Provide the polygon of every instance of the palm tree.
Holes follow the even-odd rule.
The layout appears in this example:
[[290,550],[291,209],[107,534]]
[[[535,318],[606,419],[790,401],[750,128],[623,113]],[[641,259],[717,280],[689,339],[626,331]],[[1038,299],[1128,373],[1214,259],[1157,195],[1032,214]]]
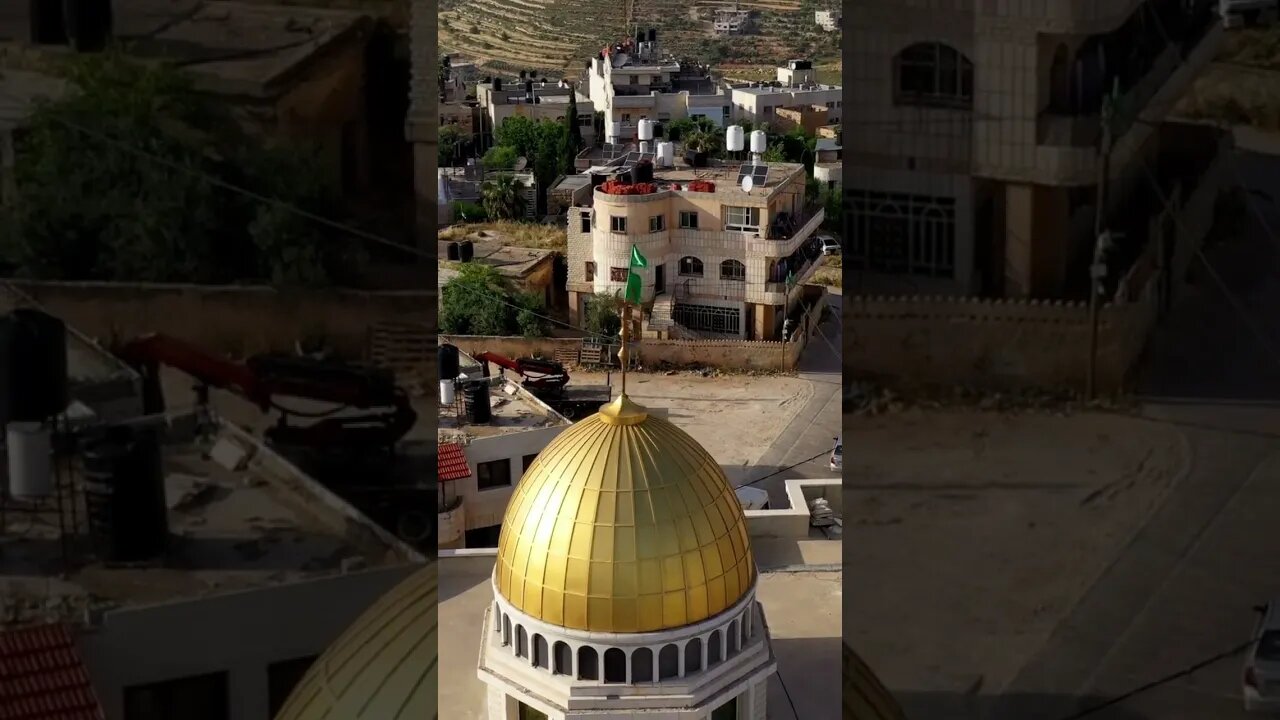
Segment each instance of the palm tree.
[[504,174],[484,182],[481,187],[482,203],[488,217],[492,219],[513,219],[523,216],[525,209],[525,200],[521,193],[523,185],[514,175]]

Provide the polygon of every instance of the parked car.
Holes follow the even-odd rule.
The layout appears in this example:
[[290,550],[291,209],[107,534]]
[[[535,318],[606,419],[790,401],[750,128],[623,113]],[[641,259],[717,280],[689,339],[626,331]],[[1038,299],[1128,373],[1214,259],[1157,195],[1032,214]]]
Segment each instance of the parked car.
[[842,471],[842,435],[834,438],[834,446],[829,458],[829,468],[833,471]]
[[828,256],[841,254],[842,250],[840,243],[835,237],[827,234],[823,234],[818,237],[821,242],[822,250],[823,255]]
[[1254,608],[1261,614],[1254,635],[1255,640],[1246,654],[1243,671],[1243,697],[1246,711],[1268,713],[1280,712],[1280,601],[1274,600],[1265,605]]

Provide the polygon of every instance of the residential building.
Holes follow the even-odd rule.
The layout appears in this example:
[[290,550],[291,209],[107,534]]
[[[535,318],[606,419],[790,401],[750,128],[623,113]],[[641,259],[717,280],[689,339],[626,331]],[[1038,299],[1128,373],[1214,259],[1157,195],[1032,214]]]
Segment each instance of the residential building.
[[724,90],[703,68],[684,65],[665,54],[656,30],[639,31],[635,39],[628,39],[605,48],[587,62],[585,85],[595,108],[603,112],[606,140],[611,143],[624,143],[637,139],[640,119],[646,119],[661,123],[692,117],[706,118],[718,127],[724,127],[730,117],[729,99]]
[[[1147,241],[1149,219],[1165,208],[1152,189],[1151,173],[1190,188],[1206,159],[1189,157],[1202,150],[1216,151],[1216,142],[1200,148],[1161,142],[1161,122],[1221,44],[1211,0],[1131,0],[1094,4],[1063,0],[1012,7],[953,2],[939,5],[926,14],[905,13],[895,0],[859,0],[848,5],[857,18],[849,30],[857,75],[850,142],[846,266],[862,271],[866,287],[920,294],[978,294],[1016,298],[1086,298],[1090,291],[1101,170],[1109,171],[1104,213],[1108,226],[1126,233],[1124,256],[1137,257]],[[1101,157],[1103,98],[1118,92],[1109,161]],[[1107,274],[1111,280],[1125,273],[1122,259],[1113,258]]]
[[715,8],[713,19],[713,31],[719,35],[740,35],[749,32],[752,28],[752,22],[751,11],[739,9],[736,6],[732,8]]
[[774,118],[769,124],[769,129],[775,133],[784,134],[794,131],[798,129],[807,135],[816,136],[821,128],[829,124],[829,108],[824,105],[803,105],[794,107],[777,107],[774,111]]
[[[448,127],[454,127],[470,142],[471,154],[477,156],[481,154],[480,149],[482,145],[482,128],[481,109],[477,101],[453,101],[440,104],[439,113],[439,127],[442,131]],[[455,161],[464,161],[466,157],[459,157]]]
[[822,124],[841,123],[843,104],[843,92],[841,86],[819,84],[810,60],[790,60],[785,66],[777,67],[776,81],[737,85],[731,88],[730,96],[733,118],[737,120],[748,120],[772,125],[777,120],[776,111],[780,108],[790,108],[816,105],[827,108],[827,116]]
[[[136,421],[131,448],[146,455],[139,467],[154,468],[154,495],[128,508],[129,518],[108,514],[84,471],[68,471],[52,496],[38,503],[3,496],[5,551],[0,557],[0,582],[5,586],[0,631],[54,623],[63,637],[71,639],[107,720],[272,718],[306,668],[360,612],[423,561],[423,557],[270,449],[234,426],[178,413],[155,425]],[[98,509],[87,517],[68,508],[80,501]]]
[[[446,276],[449,264],[469,262],[491,266],[520,290],[541,297],[547,309],[559,307],[564,303],[564,289],[555,282],[558,255],[554,250],[507,245],[500,234],[486,233],[486,238],[474,233],[461,241],[441,241],[437,243],[440,267],[441,289],[447,280]],[[462,248],[462,243],[468,244],[465,257]]]
[[414,2],[411,6],[411,69],[410,106],[405,129],[406,138],[412,145],[415,206],[415,235],[419,248],[427,249],[437,230],[436,219],[440,181],[437,174],[439,117],[435,111],[438,98],[438,72],[434,47],[436,17],[435,8],[428,3]]
[[[569,309],[572,322],[579,322],[588,299],[596,293],[615,294],[625,287],[633,244],[648,259],[648,266],[641,270],[647,330],[662,335],[720,336],[747,339],[777,339],[781,334],[784,304],[790,306],[799,300],[785,282],[801,283],[811,275],[820,252],[814,233],[824,220],[823,208],[806,203],[806,173],[803,165],[794,163],[716,164],[696,168],[676,156],[670,166],[651,166],[652,184],[623,189],[629,194],[612,194],[604,184],[594,188],[590,204],[569,210],[567,238]],[[647,164],[633,153],[590,172],[599,177],[631,178]],[[749,191],[742,184],[744,174],[754,177]]]
[[815,23],[825,31],[832,32],[840,30],[842,21],[842,13],[840,9],[832,10],[815,10]]
[[575,96],[577,108],[577,121],[584,143],[591,144],[595,141],[595,115],[596,107],[591,98],[583,95],[567,80],[551,82],[544,78],[539,80],[523,78],[517,82],[496,78],[476,85],[476,93],[482,117],[482,132],[490,138],[508,117],[521,116],[537,121],[544,120],[563,122],[571,93]]
[[837,139],[833,138],[817,138],[815,142],[815,147],[816,161],[820,163],[826,163],[838,161],[842,159],[842,147]]
[[469,159],[465,167],[439,168],[437,188],[440,215],[437,219],[439,225],[444,226],[464,219],[454,217],[455,211],[451,203],[459,201],[476,204],[481,204],[483,197],[482,191],[484,182],[504,176],[513,176],[520,185],[519,194],[523,201],[523,218],[529,220],[537,220],[537,196],[538,184],[535,175],[531,172],[499,171],[484,172],[479,162],[474,159]]
[[[439,452],[438,542],[440,548],[490,547],[496,546],[502,518],[517,482],[542,450],[569,425],[569,421],[519,385],[518,379],[484,378],[479,362],[459,350],[460,373],[470,379],[455,394],[452,402],[441,402],[438,411],[438,431]],[[489,417],[474,414],[476,402],[487,404]],[[467,399],[467,393],[476,385],[483,386],[483,394]]]

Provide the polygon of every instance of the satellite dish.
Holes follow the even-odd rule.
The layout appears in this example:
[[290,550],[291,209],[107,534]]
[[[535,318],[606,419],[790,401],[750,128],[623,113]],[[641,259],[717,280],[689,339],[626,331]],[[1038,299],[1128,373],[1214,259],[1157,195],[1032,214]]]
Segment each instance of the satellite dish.
[[742,178],[741,186],[742,190],[748,193],[752,190],[754,186],[754,182],[752,176],[746,176]]
[[516,162],[514,166],[514,171],[518,172],[524,170],[527,166],[528,162],[526,157],[519,157]]

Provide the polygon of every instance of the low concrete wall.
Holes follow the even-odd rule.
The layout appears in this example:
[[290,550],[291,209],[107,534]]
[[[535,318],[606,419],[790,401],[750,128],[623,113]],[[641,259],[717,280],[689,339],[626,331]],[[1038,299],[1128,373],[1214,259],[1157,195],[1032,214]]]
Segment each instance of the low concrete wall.
[[435,331],[435,291],[369,292],[338,289],[310,290],[280,290],[268,287],[101,283],[37,282],[11,280],[5,281],[77,329],[104,344],[149,333],[168,333],[215,352],[241,357],[268,351],[292,351],[297,340],[311,336],[323,337],[342,355],[356,359],[365,356],[370,326],[380,322],[427,323]]
[[[729,369],[778,370],[785,359],[788,368],[794,366],[804,346],[802,342],[787,343],[785,357],[783,343],[774,341],[698,340],[658,340],[646,339],[635,343],[635,351],[641,366],[656,366],[662,364],[677,366],[703,366]],[[557,349],[575,350],[581,347],[581,340],[572,338],[535,338],[488,336],[452,336],[440,335],[441,341],[452,343],[468,354],[490,351],[512,358],[535,356],[553,358]]]
[[819,497],[826,497],[836,513],[842,515],[842,479],[793,479],[785,482],[785,489],[789,507],[774,509],[745,511],[750,536],[762,538],[782,538],[805,540],[810,538],[810,515],[808,502]]

